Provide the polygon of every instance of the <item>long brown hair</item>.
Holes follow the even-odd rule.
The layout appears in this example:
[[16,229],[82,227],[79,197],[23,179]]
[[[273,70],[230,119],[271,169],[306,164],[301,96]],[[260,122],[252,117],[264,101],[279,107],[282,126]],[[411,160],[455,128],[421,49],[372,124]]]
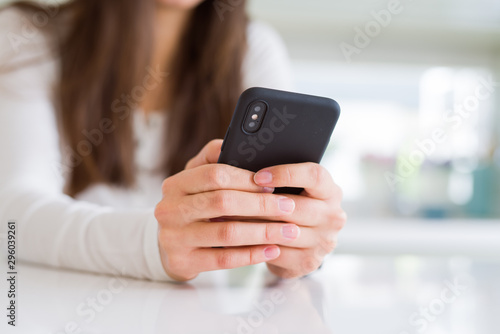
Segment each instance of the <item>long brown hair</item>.
[[[92,183],[101,182],[127,187],[135,183],[134,150],[131,113],[134,106],[130,103],[125,103],[127,94],[142,83],[147,74],[151,58],[155,0],[74,0],[57,8],[58,13],[47,28],[56,38],[55,51],[60,60],[60,74],[54,102],[57,112],[61,135],[66,145],[63,151],[63,163],[69,173],[65,191],[73,197]],[[222,16],[215,6],[219,0],[205,0],[194,11],[176,56],[175,65],[168,78],[172,96],[164,145],[164,163],[162,168],[165,177],[181,171],[188,160],[192,157],[211,139],[222,138],[231,118],[233,109],[242,90],[242,64],[246,48],[246,35],[247,17],[245,11],[245,0],[234,6]],[[43,7],[27,2],[17,2],[15,6],[31,11],[47,10]],[[101,129],[101,134],[95,135],[96,129]]]

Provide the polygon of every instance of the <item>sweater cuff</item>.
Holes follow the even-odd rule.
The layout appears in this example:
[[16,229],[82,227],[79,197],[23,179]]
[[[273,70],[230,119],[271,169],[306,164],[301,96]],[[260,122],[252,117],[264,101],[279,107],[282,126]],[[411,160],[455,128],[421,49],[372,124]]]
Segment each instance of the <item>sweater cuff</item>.
[[145,229],[144,238],[144,257],[150,274],[148,275],[151,280],[162,281],[177,282],[167,274],[164,269],[162,263],[161,259],[159,246],[158,241],[158,223],[154,215],[154,210],[147,210],[147,224]]

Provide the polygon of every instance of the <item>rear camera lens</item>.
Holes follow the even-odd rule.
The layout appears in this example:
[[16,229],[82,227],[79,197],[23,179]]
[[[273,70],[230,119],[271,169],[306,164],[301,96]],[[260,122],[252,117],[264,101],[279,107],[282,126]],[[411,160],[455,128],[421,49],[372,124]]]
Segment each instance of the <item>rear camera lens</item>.
[[268,106],[265,101],[259,100],[261,101],[255,101],[250,103],[247,108],[247,112],[244,118],[242,126],[243,130],[247,133],[255,133],[259,131],[265,120],[266,114],[268,110]]

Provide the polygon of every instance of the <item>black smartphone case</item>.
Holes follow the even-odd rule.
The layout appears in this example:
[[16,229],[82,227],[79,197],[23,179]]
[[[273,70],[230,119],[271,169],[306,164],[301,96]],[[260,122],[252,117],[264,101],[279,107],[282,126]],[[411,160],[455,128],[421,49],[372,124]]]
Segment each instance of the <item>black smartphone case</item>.
[[[218,162],[228,164],[255,172],[263,168],[276,165],[307,162],[320,162],[327,147],[331,136],[340,114],[340,108],[337,102],[332,99],[295,93],[262,88],[251,88],[242,93],[235,109],[232,120],[225,136]],[[257,101],[263,101],[268,106],[259,130],[255,133],[248,133],[243,127],[250,105]],[[274,193],[284,193],[299,194],[303,189],[293,188],[277,188]]]

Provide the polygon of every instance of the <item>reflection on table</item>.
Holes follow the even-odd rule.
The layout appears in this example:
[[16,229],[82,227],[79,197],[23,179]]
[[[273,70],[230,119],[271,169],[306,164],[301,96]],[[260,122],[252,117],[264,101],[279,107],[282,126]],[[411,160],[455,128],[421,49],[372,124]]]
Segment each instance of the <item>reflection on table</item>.
[[234,270],[205,273],[188,284],[168,284],[54,269],[24,264],[19,267],[18,325],[13,333],[243,333],[382,333],[386,334],[417,333],[495,333],[499,327],[500,301],[500,261],[484,259],[415,257],[411,256],[387,257],[362,257],[342,255],[333,255],[327,259],[320,271],[300,280],[279,280],[268,273],[263,265]]

